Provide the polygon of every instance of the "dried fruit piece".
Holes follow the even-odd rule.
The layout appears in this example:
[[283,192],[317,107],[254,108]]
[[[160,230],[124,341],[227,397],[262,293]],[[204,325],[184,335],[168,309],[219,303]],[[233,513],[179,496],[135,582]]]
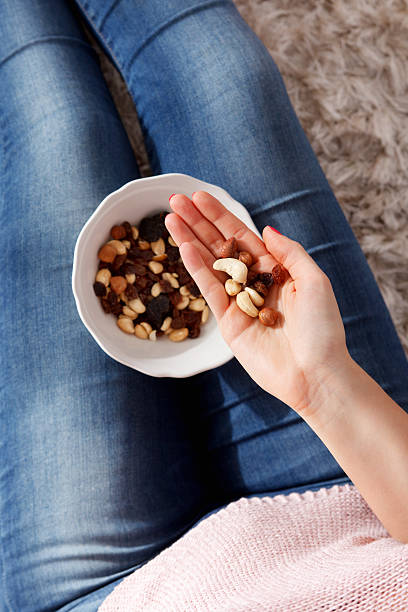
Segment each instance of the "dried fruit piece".
[[105,296],[106,294],[106,287],[104,283],[97,281],[95,281],[93,286],[94,290],[96,296],[101,297]]
[[266,307],[259,311],[258,317],[261,323],[266,326],[274,326],[278,320],[279,316],[279,312],[273,309],[273,308]]
[[252,285],[253,288],[259,293],[263,296],[266,297],[268,293],[268,290],[264,283],[260,282],[262,281],[256,280]]
[[110,281],[110,285],[113,291],[118,295],[125,291],[127,287],[127,282],[125,278],[121,276],[113,276]]
[[116,257],[117,256],[117,252],[115,248],[110,245],[106,244],[99,250],[98,255],[98,257],[101,261],[109,263],[112,263]]
[[160,294],[159,296],[154,298],[147,304],[146,311],[146,318],[152,325],[156,329],[160,328],[164,318],[168,315],[170,307],[170,300],[166,294]]
[[283,265],[279,263],[274,266],[272,270],[272,274],[274,282],[278,285],[282,285],[285,281],[287,277],[287,270],[282,266]]
[[168,235],[167,229],[164,224],[165,216],[169,213],[166,211],[162,211],[155,215],[143,218],[139,225],[139,236],[143,239],[149,242],[156,241],[164,235]]
[[114,225],[111,230],[111,234],[112,238],[116,240],[120,240],[126,237],[127,233],[125,227],[122,225]]
[[260,273],[258,276],[258,280],[259,280],[268,288],[273,285],[274,280],[272,274],[270,273]]

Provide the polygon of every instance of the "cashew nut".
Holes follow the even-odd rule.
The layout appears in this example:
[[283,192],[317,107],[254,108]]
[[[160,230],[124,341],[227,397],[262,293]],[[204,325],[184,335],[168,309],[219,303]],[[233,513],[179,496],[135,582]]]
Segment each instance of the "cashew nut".
[[225,289],[228,295],[233,296],[238,294],[241,290],[241,284],[231,278],[229,278],[225,283]]
[[224,271],[232,277],[232,279],[240,283],[246,283],[248,269],[246,265],[238,259],[232,258],[222,258],[214,261],[213,265],[213,269],[220,271]]
[[254,289],[250,287],[245,287],[245,290],[249,295],[254,305],[258,307],[262,306],[264,303],[264,298]]
[[258,317],[258,310],[251,300],[249,295],[246,291],[242,291],[236,295],[236,300],[237,306],[245,313],[252,317]]

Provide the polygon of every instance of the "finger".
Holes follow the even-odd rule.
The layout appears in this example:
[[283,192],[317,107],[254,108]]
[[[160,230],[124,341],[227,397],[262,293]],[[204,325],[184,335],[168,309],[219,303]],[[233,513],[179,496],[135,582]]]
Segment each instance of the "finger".
[[175,194],[170,201],[170,205],[173,211],[178,214],[191,229],[200,241],[211,251],[216,259],[220,249],[225,240],[225,238],[214,225],[207,220],[196,207],[192,201],[185,194]]
[[201,293],[205,299],[218,322],[229,306],[229,298],[224,288],[223,284],[207,266],[204,261],[198,248],[191,242],[191,241],[180,243],[179,249],[182,259],[187,270],[192,277],[199,288]]
[[300,243],[274,231],[270,226],[266,226],[263,230],[263,236],[267,249],[276,259],[280,263],[287,269],[293,280],[305,280],[317,274],[325,274]]
[[207,266],[211,268],[214,261],[214,255],[207,249],[205,245],[200,242],[192,231],[180,216],[175,213],[169,213],[165,218],[165,224],[172,237],[178,246],[183,243],[190,242],[198,249],[202,258]]
[[192,199],[194,204],[201,214],[219,230],[226,239],[233,237],[240,241],[241,250],[245,250],[249,252],[256,258],[261,257],[265,254],[265,246],[262,240],[253,232],[239,219],[225,207],[214,197],[207,192],[203,191],[198,191],[193,194]]

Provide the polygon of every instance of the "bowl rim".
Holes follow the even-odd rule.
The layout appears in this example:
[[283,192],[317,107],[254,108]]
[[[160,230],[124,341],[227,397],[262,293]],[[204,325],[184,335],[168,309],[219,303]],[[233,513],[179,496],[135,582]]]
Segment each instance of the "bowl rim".
[[[78,234],[75,245],[72,266],[71,285],[78,313],[83,324],[102,350],[114,360],[132,369],[156,378],[166,377],[175,378],[186,378],[224,365],[235,356],[223,338],[218,328],[218,332],[225,346],[223,351],[218,350],[212,353],[212,360],[210,365],[199,365],[194,367],[194,359],[186,362],[189,366],[180,368],[176,371],[171,371],[163,365],[158,371],[153,373],[138,365],[137,367],[124,358],[114,355],[90,324],[88,323],[77,292],[76,287],[79,282],[79,253],[82,242],[90,227],[100,215],[105,206],[111,199],[120,197],[120,193],[137,186],[141,186],[153,182],[167,180],[171,178],[181,178],[190,182],[195,185],[195,191],[202,190],[207,191],[209,187],[223,193],[224,197],[234,205],[240,208],[244,217],[250,222],[250,228],[261,237],[253,222],[247,209],[233,198],[226,190],[219,186],[183,173],[167,173],[158,175],[133,179],[105,196],[86,221]],[[166,358],[160,361],[166,362]]]

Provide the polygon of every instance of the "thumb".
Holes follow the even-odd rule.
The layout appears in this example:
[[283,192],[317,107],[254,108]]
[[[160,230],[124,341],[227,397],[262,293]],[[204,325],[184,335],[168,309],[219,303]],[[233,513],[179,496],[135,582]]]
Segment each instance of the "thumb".
[[321,269],[300,243],[289,238],[279,233],[270,226],[266,226],[263,231],[263,239],[266,247],[273,257],[287,269],[293,280],[303,280],[319,274],[324,274]]

